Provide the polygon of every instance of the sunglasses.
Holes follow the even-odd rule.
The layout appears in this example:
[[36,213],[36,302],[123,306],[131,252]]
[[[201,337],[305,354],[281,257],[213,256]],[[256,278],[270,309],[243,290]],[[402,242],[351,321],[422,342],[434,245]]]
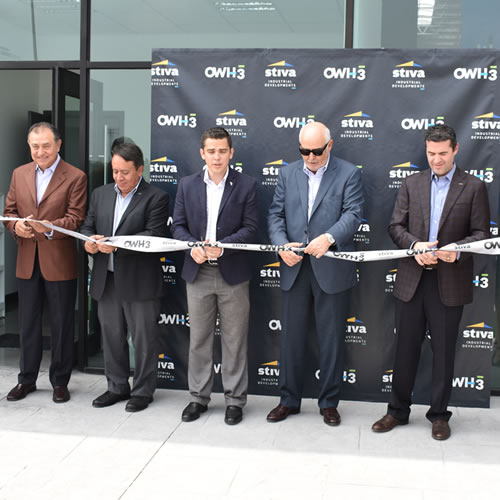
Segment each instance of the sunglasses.
[[312,153],[315,156],[321,156],[328,145],[328,141],[322,148],[310,149],[299,147],[299,150],[302,156],[308,156]]

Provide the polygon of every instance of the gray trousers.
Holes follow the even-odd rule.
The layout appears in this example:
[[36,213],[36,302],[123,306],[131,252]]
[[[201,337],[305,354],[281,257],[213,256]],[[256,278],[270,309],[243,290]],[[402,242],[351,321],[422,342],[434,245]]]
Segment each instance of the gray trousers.
[[188,383],[192,401],[205,405],[210,401],[214,377],[213,354],[217,312],[220,316],[222,359],[221,373],[226,405],[244,406],[247,398],[248,378],[247,345],[249,314],[249,281],[232,286],[224,281],[217,266],[203,264],[200,269],[195,282],[186,284],[190,329],[190,343],[188,369]]
[[[104,365],[109,391],[118,394],[126,394],[130,392],[134,396],[142,396],[151,397],[156,389],[159,346],[159,333],[158,320],[160,309],[160,299],[154,299],[130,302],[118,300],[116,296],[113,273],[108,272],[104,293],[98,303],[98,315],[101,327],[103,341]],[[129,329],[130,330],[134,353],[135,366],[132,392],[128,381],[130,374],[129,347],[127,339]]]

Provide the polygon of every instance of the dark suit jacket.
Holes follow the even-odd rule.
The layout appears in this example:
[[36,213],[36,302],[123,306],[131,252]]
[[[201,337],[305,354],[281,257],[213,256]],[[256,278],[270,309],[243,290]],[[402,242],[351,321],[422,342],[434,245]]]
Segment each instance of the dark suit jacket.
[[[283,245],[289,242],[305,243],[326,232],[330,233],[336,240],[335,251],[354,251],[353,236],[361,221],[363,202],[362,186],[360,171],[352,164],[331,154],[328,167],[324,174],[316,197],[311,216],[308,222],[308,178],[303,169],[304,161],[300,160],[280,169],[275,194],[268,214],[268,227],[271,243],[278,245]],[[354,286],[357,282],[354,263],[323,257],[319,259],[311,258],[311,265],[315,276],[322,290],[327,293],[338,293]],[[291,267],[286,265],[280,266],[281,288],[286,291],[291,288],[300,270],[301,262]]]
[[[230,169],[226,181],[218,215],[216,236],[218,241],[222,243],[255,243],[258,219],[256,179]],[[207,206],[206,185],[204,181],[204,171],[182,178],[179,184],[176,197],[173,217],[172,232],[174,238],[184,241],[199,241],[205,239],[207,224]],[[248,252],[224,249],[223,255],[218,259],[219,269],[224,280],[231,286],[251,279],[251,270]],[[200,266],[191,257],[188,250],[185,257],[181,278],[190,283],[195,280]]]
[[[482,181],[456,168],[443,209],[439,225],[438,235],[439,247],[452,243],[460,244],[489,238],[490,213],[486,188]],[[398,194],[388,233],[399,248],[410,248],[413,242],[428,241],[430,217],[431,169],[406,177]],[[448,306],[457,306],[472,302],[473,259],[471,253],[462,252],[457,262],[451,263],[438,260],[437,271],[441,301]],[[414,258],[404,258],[399,261],[394,297],[406,302],[412,299],[424,271]]]
[[[83,171],[67,163],[61,159],[53,175],[41,201],[37,208],[36,181],[36,162],[31,162],[15,169],[13,173],[10,188],[6,198],[4,216],[15,217],[26,217],[32,214],[35,220],[47,220],[56,225],[71,230],[77,230],[84,218],[87,195],[87,179]],[[43,277],[48,281],[62,281],[77,279],[77,247],[74,239],[60,232],[54,231],[52,239],[47,239],[44,233],[34,233],[36,237],[29,239],[16,237],[14,231],[15,222],[3,222],[16,239],[18,246],[16,272],[17,278],[28,279],[32,276],[36,250],[38,249],[39,266]]]
[[[119,248],[114,254],[114,272],[115,290],[119,299],[127,301],[137,301],[158,298],[163,295],[163,277],[161,269],[160,254],[131,251]],[[167,193],[151,185],[142,179],[136,192],[121,219],[114,235],[138,235],[166,237],[167,233],[168,205],[169,198]],[[112,236],[115,204],[117,195],[114,189],[114,182],[95,189],[92,195],[89,210],[81,229],[81,233],[90,236],[96,234],[107,236]],[[106,281],[109,255],[99,252],[93,256],[94,260],[90,289],[90,294],[95,300],[99,300],[103,293]]]

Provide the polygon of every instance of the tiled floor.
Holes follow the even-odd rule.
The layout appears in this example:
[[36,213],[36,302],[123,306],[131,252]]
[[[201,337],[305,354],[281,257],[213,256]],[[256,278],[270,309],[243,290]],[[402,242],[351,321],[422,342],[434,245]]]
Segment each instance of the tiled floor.
[[105,390],[105,377],[74,372],[70,386],[72,397],[68,403],[57,405],[52,402],[45,361],[36,392],[19,402],[6,402],[6,394],[16,381],[18,351],[1,349],[0,356],[0,499],[165,499],[176,500],[246,499],[251,500],[281,499],[406,500],[477,500],[498,498],[500,479],[500,398],[492,398],[492,409],[453,409],[452,436],[447,442],[437,442],[430,438],[430,424],[424,419],[425,407],[415,406],[409,425],[381,435],[371,432],[370,425],[385,412],[385,405],[374,403],[342,402],[339,408],[344,422],[337,429],[326,426],[319,415],[315,401],[304,401],[301,413],[277,424],[265,422],[266,413],[278,402],[274,398],[250,396],[243,422],[236,426],[225,426],[222,395],[215,395],[209,409],[197,422],[181,423],[180,414],[189,399],[186,391],[157,390],[154,403],[145,411],[135,414],[124,412],[125,402],[106,409],[92,409],[91,400]]

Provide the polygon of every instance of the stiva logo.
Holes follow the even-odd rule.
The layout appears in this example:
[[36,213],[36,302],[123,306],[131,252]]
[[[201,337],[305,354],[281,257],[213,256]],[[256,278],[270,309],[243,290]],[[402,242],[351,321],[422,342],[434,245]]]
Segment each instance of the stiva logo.
[[425,78],[426,76],[425,72],[422,66],[418,64],[413,61],[410,61],[397,65],[392,74],[393,78]]
[[260,270],[260,276],[263,278],[280,278],[280,261],[265,265],[264,268]]
[[151,72],[151,76],[179,76],[179,71],[176,64],[171,61],[167,60],[163,60],[152,64]]
[[454,78],[458,80],[467,79],[472,79],[477,80],[486,79],[494,82],[497,78],[497,65],[491,65],[491,66],[484,68],[477,67],[473,68],[469,68],[461,67],[455,69],[453,73]]
[[283,60],[268,65],[265,71],[265,77],[270,78],[292,78],[297,76],[296,71],[292,64],[288,63],[284,60]]
[[222,67],[214,66],[210,66],[206,67],[204,73],[205,77],[212,79],[212,78],[221,79],[237,79],[241,80],[245,78],[245,65],[231,66],[233,67],[227,66]]
[[279,366],[280,364],[278,360],[273,361],[265,363],[262,363],[258,369],[258,375],[263,376],[279,376],[280,370],[279,371]]
[[472,121],[472,130],[500,130],[500,116],[492,112],[484,114],[480,115],[474,117],[474,121]]
[[392,370],[387,370],[383,373],[382,378],[382,382],[387,384],[388,383],[392,383],[393,375],[393,370],[391,369]]
[[163,272],[168,273],[175,274],[176,272],[176,268],[173,262],[174,261],[169,260],[165,257],[161,257],[160,260],[162,264],[162,268]]
[[388,176],[392,179],[402,179],[412,175],[420,171],[420,167],[409,162],[405,162],[397,165],[394,165],[391,169]]
[[265,176],[277,176],[279,171],[280,167],[288,165],[288,163],[282,159],[275,161],[266,163],[264,169],[263,167],[262,174]]
[[360,111],[350,114],[344,115],[344,119],[341,122],[341,127],[346,128],[373,128],[374,126],[373,122],[370,116],[362,111]]
[[386,283],[395,283],[397,275],[397,268],[396,268],[388,271],[385,278]]
[[494,221],[490,221],[490,233],[492,237],[496,237],[499,235],[498,226],[496,222]]
[[360,320],[355,317],[352,317],[347,319],[346,331],[347,334],[366,334],[367,330],[365,326],[364,327],[364,322]]
[[150,173],[177,173],[178,171],[174,161],[166,156],[165,156],[152,160],[151,159],[150,169]]
[[485,340],[483,339],[493,340],[494,336],[493,326],[488,325],[484,322],[480,322],[472,325],[467,325],[465,330],[463,332],[463,339],[476,339]]
[[324,79],[350,79],[365,80],[366,76],[366,65],[358,65],[358,67],[326,67],[323,72]]
[[173,358],[171,358],[164,354],[159,354],[158,357],[158,369],[175,369],[175,365],[172,359]]
[[228,111],[219,114],[216,120],[216,126],[247,126],[247,122],[244,113],[239,112],[235,109]]

